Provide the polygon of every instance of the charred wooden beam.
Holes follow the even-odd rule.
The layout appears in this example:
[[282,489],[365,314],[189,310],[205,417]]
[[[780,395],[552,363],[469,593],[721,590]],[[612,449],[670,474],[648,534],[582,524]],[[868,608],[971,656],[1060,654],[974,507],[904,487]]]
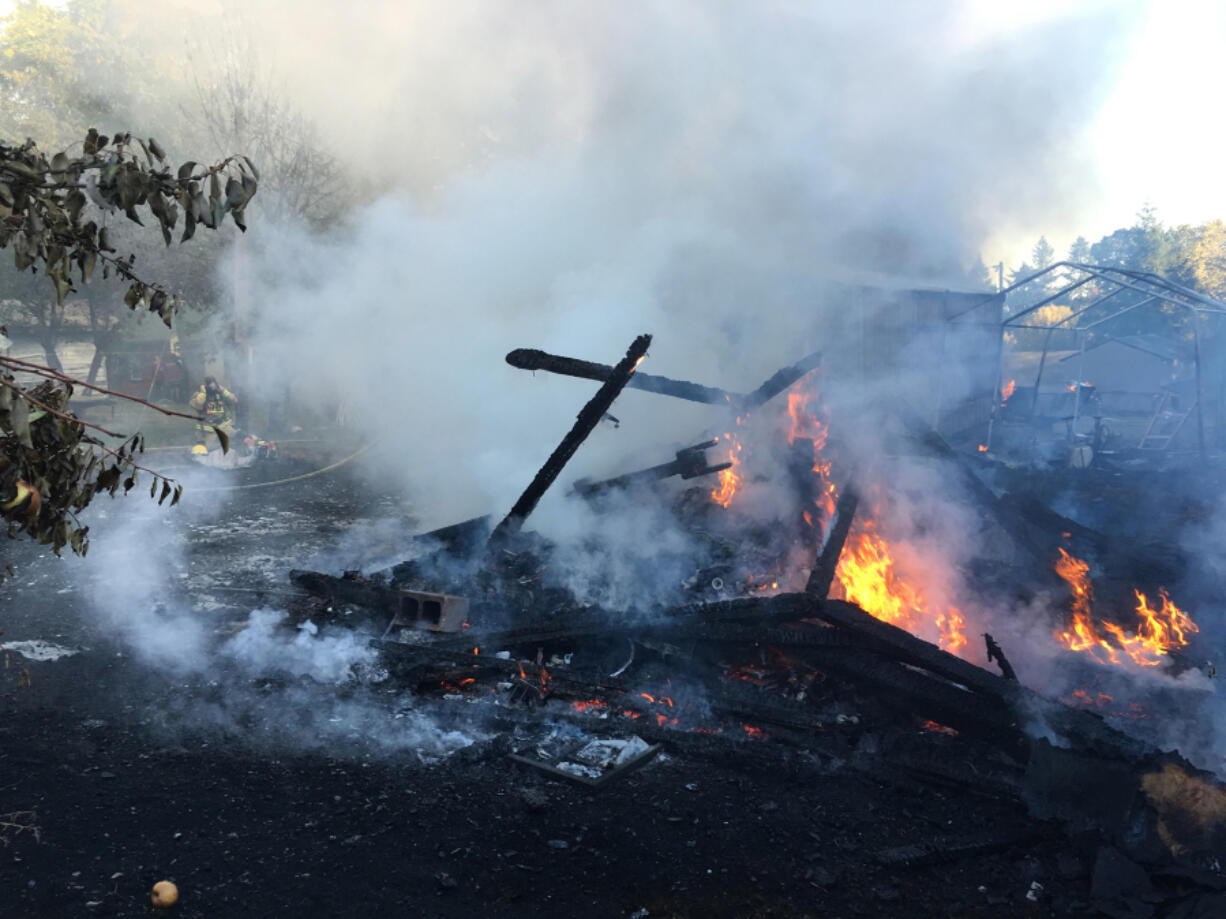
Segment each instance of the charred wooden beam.
[[872,642],[876,650],[898,661],[927,670],[946,679],[992,697],[1003,698],[1011,696],[1011,685],[1001,677],[945,651],[903,629],[874,617],[856,605],[842,601],[827,599],[818,606],[812,614],[823,620],[852,631]]
[[852,486],[848,485],[843,488],[836,506],[834,525],[811,573],[805,590],[808,595],[824,599],[828,596],[837,568],[858,504],[858,494]]
[[612,490],[630,487],[648,482],[662,480],[676,475],[686,480],[718,472],[731,467],[732,463],[708,464],[704,451],[718,444],[717,438],[676,451],[675,460],[598,482],[592,482],[586,479],[577,481],[572,488],[573,492],[587,499]]
[[[534,371],[541,370],[574,377],[598,381],[608,380],[615,368],[603,364],[556,355],[535,349],[516,349],[506,355],[507,363],[517,368]],[[724,405],[738,401],[744,397],[720,389],[658,375],[637,372],[626,385],[630,388],[653,392],[689,401],[707,404]]]
[[509,512],[492,532],[487,545],[493,546],[515,534],[582,443],[588,436],[635,374],[635,369],[650,345],[652,336],[644,334],[636,338],[627,351],[625,356],[609,373],[602,386],[578,414],[575,424],[554,451]]
[[[631,388],[652,392],[702,404],[729,405],[738,410],[751,410],[759,407],[788,388],[820,364],[821,352],[814,352],[795,364],[782,368],[751,393],[742,394],[658,375],[637,373],[626,386]],[[614,369],[606,365],[552,354],[536,349],[516,349],[506,355],[506,362],[518,368],[532,371],[541,370],[586,379],[601,381],[607,380]]]
[[381,580],[352,577],[338,577],[314,571],[291,570],[288,575],[292,583],[311,594],[338,604],[350,604],[379,612],[393,613],[398,609],[400,593]]
[[979,693],[966,686],[912,667],[902,666],[895,656],[877,649],[847,648],[830,649],[812,648],[802,653],[801,658],[819,669],[853,681],[861,690],[869,690],[883,704],[899,712],[931,720],[1003,745],[1009,751],[1016,751],[1024,738],[1008,702],[999,696]]
[[821,352],[814,352],[795,364],[781,369],[774,374],[757,389],[742,398],[741,406],[748,411],[759,407],[790,387],[810,372],[820,366]]

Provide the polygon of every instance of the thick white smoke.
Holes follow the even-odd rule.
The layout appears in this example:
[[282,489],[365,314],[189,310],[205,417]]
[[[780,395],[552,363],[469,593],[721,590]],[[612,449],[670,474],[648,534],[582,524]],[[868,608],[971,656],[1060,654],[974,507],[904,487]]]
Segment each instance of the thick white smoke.
[[[1115,65],[1114,50],[1129,23],[1118,11],[1065,17],[1017,35],[967,33],[960,4],[872,4],[844,7],[643,2],[614,8],[549,4],[511,11],[497,4],[418,8],[401,18],[375,3],[369,15],[403,42],[393,55],[364,55],[352,80],[332,80],[315,105],[332,106],[334,127],[364,115],[352,155],[376,155],[380,180],[397,191],[320,238],[286,227],[254,227],[250,233],[258,382],[323,406],[343,403],[360,437],[376,436],[427,517],[441,521],[509,503],[566,428],[592,387],[513,371],[501,359],[511,348],[533,346],[611,364],[639,331],[657,335],[646,370],[746,390],[803,353],[819,316],[843,308],[822,295],[817,279],[892,275],[937,286],[958,286],[988,226],[1032,210],[1072,207],[1092,172],[1076,157],[1080,113],[1093,108]],[[630,392],[619,401],[624,428],[597,436],[587,457],[704,427],[713,414]],[[368,110],[366,67],[381,67],[378,115]],[[338,23],[333,46],[342,48],[354,26]]]
[[[650,0],[612,5],[469,3],[444,5],[373,0],[347,7],[255,2],[245,14],[298,102],[321,121],[327,142],[349,168],[382,190],[378,201],[324,231],[252,221],[242,274],[250,280],[253,365],[231,373],[247,392],[276,400],[284,393],[330,419],[343,415],[354,446],[374,440],[369,469],[407,492],[424,527],[508,509],[594,389],[594,384],[511,369],[502,359],[509,349],[528,346],[612,364],[641,331],[656,335],[645,370],[744,392],[815,347],[835,354],[847,342],[819,339],[818,328],[857,321],[826,280],[944,288],[975,285],[965,274],[988,230],[1076,211],[1094,192],[1094,167],[1078,151],[1134,21],[1132,6],[1100,6],[1062,14],[1013,33],[976,28],[973,4],[872,2],[851,5]],[[680,577],[678,534],[641,507],[601,522],[601,553],[582,543],[595,527],[560,494],[574,477],[607,475],[670,459],[673,450],[733,425],[725,411],[627,390],[613,408],[622,425],[597,429],[532,523],[561,541],[571,580],[608,605],[633,605],[637,594]],[[964,496],[924,463],[877,462],[889,445],[880,431],[846,424],[849,455],[860,470],[879,469],[895,487],[893,518],[917,565],[942,572],[942,602],[961,602],[958,583],[944,583],[982,547]],[[194,667],[228,654],[227,667],[279,659],[290,675],[326,675],[362,661],[359,646],[270,631],[271,619],[258,614],[244,637],[207,653],[197,625],[172,632]],[[884,366],[859,397],[887,401],[910,379]],[[160,660],[158,619],[129,628],[134,641]],[[264,654],[271,636],[281,636],[278,655]],[[951,361],[950,386],[968,377]],[[382,542],[371,558],[395,558]]]

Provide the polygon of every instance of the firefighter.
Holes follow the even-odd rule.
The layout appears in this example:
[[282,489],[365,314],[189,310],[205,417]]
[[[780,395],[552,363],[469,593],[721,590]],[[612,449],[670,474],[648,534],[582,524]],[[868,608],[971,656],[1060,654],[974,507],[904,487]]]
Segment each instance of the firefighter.
[[237,405],[237,397],[224,387],[219,384],[214,376],[206,376],[204,383],[192,397],[189,404],[193,410],[204,415],[205,421],[197,425],[197,446],[192,451],[199,454],[199,448],[205,445],[207,437],[215,426],[230,434],[234,432],[232,409]]

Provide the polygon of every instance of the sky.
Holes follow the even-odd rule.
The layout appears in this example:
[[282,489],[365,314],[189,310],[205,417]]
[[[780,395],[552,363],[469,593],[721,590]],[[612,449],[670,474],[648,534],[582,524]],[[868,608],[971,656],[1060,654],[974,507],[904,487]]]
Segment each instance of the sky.
[[[1081,119],[1066,117],[1069,132],[1085,131],[1078,141],[1082,158],[1075,175],[1066,163],[1052,162],[1047,181],[1076,183],[1077,193],[1055,197],[1071,202],[1063,210],[1020,207],[1012,214],[999,202],[1013,193],[1007,186],[985,206],[995,209],[982,233],[981,254],[985,265],[1003,261],[1007,268],[1026,260],[1035,241],[1043,234],[1062,256],[1078,234],[1093,242],[1117,228],[1131,225],[1142,205],[1152,205],[1166,225],[1195,224],[1226,216],[1226,178],[1220,164],[1226,144],[1226,124],[1219,105],[1220,61],[1226,60],[1226,2],[1211,0],[965,0],[950,19],[949,28],[969,50],[997,38],[1015,40],[1031,31],[1039,42],[1050,42],[1050,25],[1091,13],[1120,28],[1111,41],[1122,40],[1123,50],[1107,69],[1107,92],[1086,95],[1094,100]],[[295,30],[303,33],[300,58],[281,56],[296,82],[310,79],[310,67],[294,72],[319,54],[318,36],[310,38],[309,18],[291,18],[276,40],[292,47]],[[383,6],[381,32],[409,37],[431,27],[429,7]],[[337,38],[331,53],[362,55],[370,32],[344,34],[364,16],[331,17]],[[453,52],[474,31],[471,11],[440,48],[414,45],[411,51],[472,64]],[[494,87],[480,85],[481,75],[472,73],[472,85],[445,99],[441,112],[426,112],[428,118],[447,119],[446,104],[485,104]],[[225,0],[174,0],[170,4],[150,2],[150,15],[179,16],[181,10],[219,9]],[[867,5],[896,28],[918,8],[904,0]],[[838,18],[837,3],[779,1],[775,5],[819,17]],[[541,81],[566,82],[565,69],[575,63],[557,59],[542,69]],[[554,53],[545,40],[537,47],[519,46],[514,53],[527,57]],[[1023,85],[999,97],[1025,99],[1027,86]],[[581,120],[584,113],[578,109],[548,118]],[[16,0],[0,0],[0,15],[14,8]],[[970,117],[1009,118],[1011,113],[998,111]],[[457,110],[454,119],[461,124],[474,113]],[[821,66],[816,56],[813,73],[805,76],[821,79]],[[535,65],[499,62],[511,71]],[[337,11],[323,3],[321,21]],[[1048,105],[1041,88],[1032,104]],[[401,63],[388,59],[388,73],[395,73]],[[376,3],[359,3],[357,9],[377,10]],[[496,139],[499,127],[480,129]]]
[[[1084,211],[1055,224],[1000,228],[984,245],[984,262],[991,265],[1003,259],[1009,266],[1027,257],[1039,234],[1045,234],[1061,256],[1078,234],[1093,242],[1117,228],[1131,225],[1144,203],[1152,205],[1165,225],[1199,224],[1212,219],[1226,219],[1226,172],[1221,168],[1226,147],[1226,118],[1222,117],[1220,95],[1222,61],[1226,60],[1226,4],[1218,0],[1158,0],[1149,4],[1126,4],[1137,21],[1123,62],[1106,102],[1098,111],[1085,113],[1092,122],[1090,137],[1098,183]],[[1053,15],[1068,3],[988,4],[985,13],[987,23],[1009,23],[1009,11],[1024,7],[1036,16]]]

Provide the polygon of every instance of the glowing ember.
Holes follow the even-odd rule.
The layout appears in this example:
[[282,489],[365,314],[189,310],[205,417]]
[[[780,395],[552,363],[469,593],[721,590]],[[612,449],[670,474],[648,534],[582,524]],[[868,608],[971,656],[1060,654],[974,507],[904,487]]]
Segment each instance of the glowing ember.
[[957,730],[947,726],[931,720],[926,720],[920,725],[923,730],[933,733],[939,733],[951,736],[957,736],[958,732]]
[[957,608],[949,606],[942,611],[933,609],[926,596],[916,587],[905,580],[896,569],[894,554],[889,543],[878,534],[874,520],[870,519],[861,525],[858,536],[847,541],[836,572],[836,578],[842,589],[843,599],[856,604],[875,617],[921,636],[935,633],[940,648],[955,654],[967,644],[964,618]]
[[573,701],[571,704],[573,709],[577,712],[582,712],[590,710],[600,710],[607,709],[607,703],[599,700],[587,700],[585,701]]
[[742,724],[742,729],[752,738],[759,739],[763,739],[768,736],[763,729],[746,724]]
[[1054,635],[1060,645],[1070,650],[1087,653],[1101,664],[1123,664],[1125,657],[1140,666],[1157,666],[1171,650],[1187,646],[1191,635],[1200,631],[1189,616],[1172,602],[1165,590],[1160,590],[1161,607],[1155,611],[1146,595],[1135,589],[1137,625],[1135,632],[1129,634],[1117,623],[1101,619],[1095,620],[1091,613],[1093,594],[1088,564],[1059,549],[1060,556],[1055,565],[1056,573],[1069,584],[1073,594],[1073,621],[1065,630],[1055,630]]
[[984,444],[978,444],[978,451],[982,453],[988,451],[988,446]]
[[1073,690],[1071,697],[1061,697],[1060,701],[1067,705],[1075,707],[1079,706],[1103,711],[1108,715],[1119,718],[1143,719],[1149,717],[1142,706],[1138,703],[1130,703],[1127,710],[1115,710],[1115,701],[1112,696],[1100,691],[1093,694],[1084,689]]
[[1016,382],[1014,379],[1010,379],[1001,389],[1002,408],[1008,400],[1013,395],[1016,386]]

